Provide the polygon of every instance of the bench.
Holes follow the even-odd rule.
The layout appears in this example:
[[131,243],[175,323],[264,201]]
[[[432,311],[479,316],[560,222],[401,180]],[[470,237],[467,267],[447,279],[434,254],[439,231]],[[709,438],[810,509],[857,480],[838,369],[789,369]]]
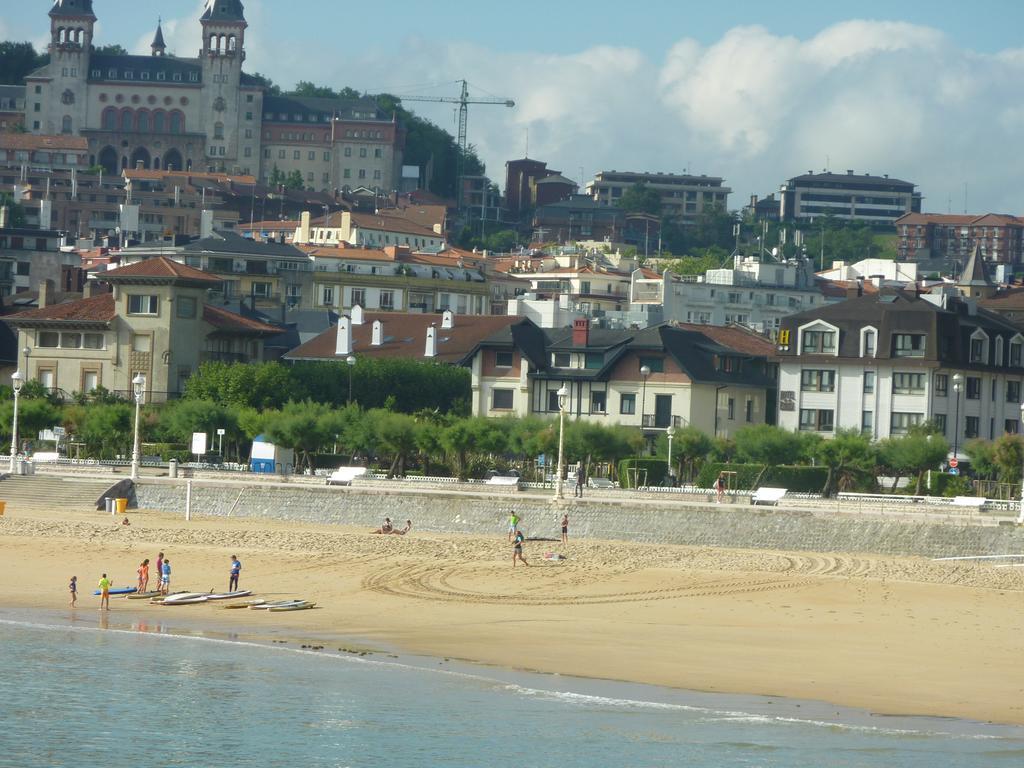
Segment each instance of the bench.
[[494,475],[485,480],[485,484],[491,485],[510,486],[518,487],[521,478],[517,476],[505,475]]
[[956,496],[951,503],[953,506],[968,507],[972,507],[979,509],[984,506],[987,500],[983,497],[963,496]]
[[761,487],[754,492],[751,498],[751,504],[756,505],[762,503],[777,505],[780,500],[786,495],[787,489],[783,488]]
[[354,479],[366,475],[367,471],[367,467],[340,467],[327,478],[326,485],[351,485]]
[[613,489],[617,487],[615,483],[608,478],[598,477],[590,477],[587,482],[590,488],[601,489]]
[[55,452],[37,452],[33,453],[31,460],[38,463],[45,463],[59,461],[62,457],[58,452],[54,451]]

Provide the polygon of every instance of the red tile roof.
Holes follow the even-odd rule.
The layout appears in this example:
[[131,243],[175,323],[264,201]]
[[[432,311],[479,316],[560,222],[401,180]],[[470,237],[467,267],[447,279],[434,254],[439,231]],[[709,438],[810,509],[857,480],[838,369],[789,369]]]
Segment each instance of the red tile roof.
[[[369,312],[364,314],[364,324],[352,326],[353,352],[356,356],[406,358],[425,360],[431,359],[451,364],[458,364],[484,339],[499,330],[521,320],[518,316],[504,315],[485,316],[469,315],[455,315],[453,329],[441,328],[442,316],[434,314]],[[313,339],[288,352],[284,358],[299,360],[340,360],[335,354],[337,334],[336,325]],[[436,327],[437,355],[433,358],[425,358],[426,331],[432,323]],[[380,347],[371,346],[372,336],[372,325],[375,320],[382,321],[384,342]]]
[[739,326],[720,326],[684,323],[672,323],[675,327],[700,333],[716,343],[745,354],[760,356],[767,356],[773,354],[775,350],[774,344],[768,339],[752,330]]
[[160,170],[133,169],[126,169],[122,172],[124,177],[129,179],[162,180],[174,180],[187,182],[192,179],[226,183],[231,181],[245,185],[254,185],[257,181],[252,175],[232,174],[217,172],[172,171]]
[[100,295],[60,304],[55,304],[40,308],[32,309],[11,316],[5,319],[16,324],[21,320],[34,320],[80,322],[111,322],[116,316],[115,302],[112,293],[105,293]]
[[0,132],[0,149],[27,150],[47,150],[81,152],[88,152],[88,142],[86,138],[67,135],[40,135]]
[[266,334],[276,334],[281,332],[281,328],[261,322],[209,304],[204,304],[203,311],[203,320],[213,326],[217,330]]
[[160,278],[213,284],[222,282],[221,279],[200,270],[177,262],[165,256],[158,256],[97,274],[97,278],[107,281],[111,278]]

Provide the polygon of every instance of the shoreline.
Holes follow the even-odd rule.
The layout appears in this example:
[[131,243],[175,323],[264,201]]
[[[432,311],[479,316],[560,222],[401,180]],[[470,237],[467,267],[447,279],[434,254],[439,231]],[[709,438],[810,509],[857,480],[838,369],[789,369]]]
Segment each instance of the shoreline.
[[[174,565],[172,585],[202,590],[226,587],[228,555],[237,553],[243,562],[242,587],[261,595],[307,596],[323,608],[287,614],[238,611],[211,613],[213,605],[122,608],[136,601],[116,601],[111,612],[150,621],[216,624],[234,634],[346,647],[356,641],[403,655],[452,660],[474,667],[626,685],[631,683],[679,691],[824,702],[885,716],[953,717],[968,721],[1024,725],[1022,684],[1005,678],[1024,631],[1017,605],[1024,590],[1021,569],[996,569],[984,564],[940,564],[915,558],[745,551],[601,541],[527,544],[528,569],[511,569],[511,548],[504,534],[487,537],[413,532],[407,536],[370,536],[364,529],[241,518],[184,520],[156,512],[135,513],[132,527],[121,528],[92,512],[28,510],[0,519],[0,606],[65,611],[68,568],[80,578],[79,612],[97,613],[91,591],[101,569],[123,585],[140,560],[164,548]],[[555,565],[537,557],[546,549],[563,550],[570,559]]]
[[[789,723],[832,729],[881,732],[911,737],[937,737],[1024,740],[1024,726],[951,717],[908,714],[885,714],[823,701],[741,693],[714,693],[617,680],[569,676],[532,670],[517,670],[461,660],[422,656],[393,649],[375,649],[359,640],[353,648],[328,648],[274,639],[258,634],[237,634],[225,626],[212,630],[182,622],[174,626],[146,627],[133,620],[110,627],[97,617],[95,622],[63,623],[75,619],[52,609],[19,609],[11,611],[0,608],[0,626],[51,631],[70,630],[142,634],[175,640],[223,643],[266,651],[298,652],[319,657],[326,661],[365,662],[430,674],[441,673],[510,687],[522,693],[566,697],[570,700],[591,700],[626,706],[685,709],[720,716],[748,718],[763,722]],[[346,641],[334,636],[335,641],[353,645],[352,637]]]

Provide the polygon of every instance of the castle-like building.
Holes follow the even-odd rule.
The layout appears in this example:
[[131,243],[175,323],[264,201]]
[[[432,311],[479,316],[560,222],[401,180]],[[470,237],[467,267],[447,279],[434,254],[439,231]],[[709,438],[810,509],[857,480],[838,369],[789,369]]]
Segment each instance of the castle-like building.
[[246,23],[242,0],[209,0],[200,19],[202,45],[195,59],[168,55],[159,22],[149,56],[99,54],[93,48],[96,21],[92,0],[55,0],[50,12],[50,63],[26,77],[25,128],[35,134],[72,134],[87,138],[89,162],[115,174],[126,168],[219,171],[250,175],[268,183],[275,168],[287,175],[299,170],[308,189],[324,191],[364,188],[387,193],[397,188],[401,169],[405,134],[392,115],[385,114],[371,98],[349,100],[269,96],[259,80],[243,72]]

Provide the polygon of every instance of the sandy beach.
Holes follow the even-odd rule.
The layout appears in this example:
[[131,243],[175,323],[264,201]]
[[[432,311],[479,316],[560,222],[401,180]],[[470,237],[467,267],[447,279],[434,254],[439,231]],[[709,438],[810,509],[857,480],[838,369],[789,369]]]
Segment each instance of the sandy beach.
[[[174,588],[226,590],[231,553],[243,560],[241,586],[263,597],[300,597],[316,601],[316,610],[279,614],[225,610],[215,603],[172,608],[114,599],[111,611],[120,617],[235,626],[247,635],[339,644],[356,636],[401,651],[520,669],[701,690],[814,699],[886,714],[922,714],[1024,724],[1024,679],[1019,662],[1024,649],[1024,568],[997,568],[991,563],[939,563],[921,559],[820,553],[726,550],[602,541],[528,541],[524,552],[532,567],[511,567],[512,548],[502,530],[489,537],[412,532],[407,536],[375,536],[363,530],[246,519],[185,520],[152,511],[133,514],[128,528],[101,514],[40,509],[11,512],[0,519],[0,607],[66,609],[68,577],[80,577],[79,613],[96,612],[98,601],[91,593],[102,571],[118,585],[134,585],[138,562],[163,550],[172,561]],[[566,555],[564,562],[548,562],[542,556],[551,550]]]

